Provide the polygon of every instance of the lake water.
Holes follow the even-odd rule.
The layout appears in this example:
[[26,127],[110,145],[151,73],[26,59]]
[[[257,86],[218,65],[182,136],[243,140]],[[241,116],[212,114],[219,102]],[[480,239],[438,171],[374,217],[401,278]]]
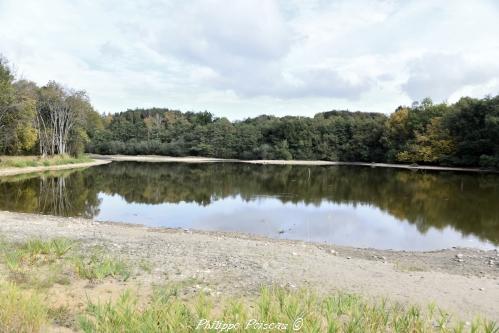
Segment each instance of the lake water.
[[280,238],[302,240],[360,247],[406,250],[430,250],[459,246],[493,249],[499,245],[499,175],[444,172],[427,172],[379,168],[340,166],[281,166],[228,163],[201,164],[118,162],[87,169],[0,178],[0,210],[93,218],[98,220],[137,223],[154,226],[208,230],[235,231]]

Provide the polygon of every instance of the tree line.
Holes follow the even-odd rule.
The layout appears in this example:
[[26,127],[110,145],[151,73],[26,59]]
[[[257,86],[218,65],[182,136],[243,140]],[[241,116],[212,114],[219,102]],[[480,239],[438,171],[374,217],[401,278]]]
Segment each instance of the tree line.
[[499,96],[480,99],[464,97],[454,104],[441,103],[435,105],[429,98],[408,107],[400,107],[388,116],[378,113],[339,111],[322,112],[311,117],[288,116],[284,117],[262,116],[232,122],[225,118],[218,118],[207,112],[197,113],[155,108],[130,110],[104,117],[104,128],[96,132],[87,147],[89,152],[104,154],[153,154],[179,156],[199,156],[244,159],[291,159],[407,163],[414,163],[453,166],[479,166],[489,168],[499,168]]
[[14,74],[6,60],[0,56],[0,155],[38,155],[42,156],[59,155],[79,155],[84,152],[86,144],[90,143],[90,137],[93,132],[103,127],[101,117],[93,108],[86,93],[67,88],[53,80],[44,86],[39,87],[33,82],[24,79],[15,80]]
[[184,112],[162,108],[136,109],[114,114],[101,115],[94,110],[85,92],[68,89],[55,82],[39,87],[31,81],[15,79],[6,61],[2,59],[0,65],[0,154],[34,154],[47,155],[68,153],[76,155],[84,151],[102,154],[152,154],[178,156],[198,156],[245,159],[291,159],[345,161],[412,163],[453,166],[477,166],[489,168],[499,168],[499,96],[480,99],[466,97],[453,104],[441,103],[435,104],[428,98],[408,106],[400,106],[390,115],[363,112],[333,111],[319,113],[312,117],[289,116],[279,117],[264,115],[239,121],[230,121],[207,112]]

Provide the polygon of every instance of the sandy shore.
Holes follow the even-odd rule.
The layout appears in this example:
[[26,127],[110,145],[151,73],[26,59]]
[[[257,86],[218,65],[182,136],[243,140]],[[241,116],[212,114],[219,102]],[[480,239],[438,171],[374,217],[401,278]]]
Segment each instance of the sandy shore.
[[99,160],[122,161],[151,162],[172,162],[195,163],[205,163],[230,162],[256,164],[281,165],[298,165],[321,166],[331,165],[332,166],[338,166],[342,165],[349,166],[360,166],[373,167],[394,168],[416,170],[451,171],[468,172],[490,172],[497,173],[498,171],[475,168],[447,167],[435,166],[416,166],[405,164],[372,163],[354,162],[342,162],[311,160],[248,160],[228,159],[197,157],[176,157],[152,155],[100,155],[92,154],[91,157]]
[[111,253],[133,262],[151,261],[153,269],[146,283],[163,283],[167,281],[179,281],[193,278],[207,285],[219,294],[228,295],[255,295],[262,284],[279,284],[294,287],[308,287],[324,292],[338,290],[359,293],[368,297],[386,297],[397,301],[424,304],[434,301],[440,306],[464,319],[479,314],[485,315],[492,319],[499,319],[499,254],[495,251],[484,251],[472,249],[452,249],[430,252],[384,251],[314,244],[297,241],[274,240],[266,238],[234,233],[212,232],[202,232],[186,230],[149,228],[143,226],[101,222],[78,218],[67,218],[5,212],[0,212],[0,235],[6,239],[16,241],[37,237],[48,239],[56,237],[65,237],[77,240],[88,246],[101,245]]
[[105,164],[112,162],[109,160],[99,159],[91,162],[59,165],[47,166],[28,167],[18,168],[0,168],[0,176],[9,176],[21,174],[25,174],[39,172],[61,170],[81,168],[85,168]]

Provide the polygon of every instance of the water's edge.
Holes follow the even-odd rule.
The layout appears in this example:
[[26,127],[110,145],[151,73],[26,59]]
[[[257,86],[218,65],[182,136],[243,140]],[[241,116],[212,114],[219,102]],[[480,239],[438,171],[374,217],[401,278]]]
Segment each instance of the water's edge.
[[202,157],[177,157],[153,155],[105,155],[89,154],[90,157],[97,160],[116,161],[145,162],[166,162],[189,163],[221,163],[225,162],[236,163],[259,164],[268,165],[287,165],[332,166],[362,166],[369,167],[392,168],[415,170],[448,171],[483,173],[499,173],[499,170],[478,168],[458,167],[431,166],[423,165],[397,164],[384,163],[350,162],[311,160],[251,160],[229,159]]

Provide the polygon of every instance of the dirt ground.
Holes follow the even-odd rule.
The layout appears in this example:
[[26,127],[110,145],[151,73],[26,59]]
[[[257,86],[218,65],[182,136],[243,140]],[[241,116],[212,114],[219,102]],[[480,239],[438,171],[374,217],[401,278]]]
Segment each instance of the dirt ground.
[[8,240],[19,241],[34,238],[47,239],[61,237],[77,240],[84,246],[103,246],[109,253],[136,264],[147,262],[150,267],[150,274],[138,275],[125,284],[121,282],[117,285],[106,283],[91,288],[83,283],[81,287],[61,286],[59,292],[74,298],[74,303],[84,305],[83,295],[94,294],[98,296],[115,295],[126,287],[132,286],[147,295],[151,285],[179,281],[193,281],[192,288],[207,288],[211,294],[233,296],[251,296],[256,294],[262,284],[277,284],[292,288],[309,287],[321,293],[337,290],[358,293],[368,297],[387,297],[392,300],[425,305],[433,301],[439,306],[464,319],[471,319],[478,314],[484,315],[491,319],[499,320],[499,254],[496,250],[490,251],[456,248],[430,252],[384,251],[324,245],[294,241],[276,240],[243,234],[143,227],[145,226],[100,222],[78,218],[67,218],[5,212],[0,212],[0,235]]

